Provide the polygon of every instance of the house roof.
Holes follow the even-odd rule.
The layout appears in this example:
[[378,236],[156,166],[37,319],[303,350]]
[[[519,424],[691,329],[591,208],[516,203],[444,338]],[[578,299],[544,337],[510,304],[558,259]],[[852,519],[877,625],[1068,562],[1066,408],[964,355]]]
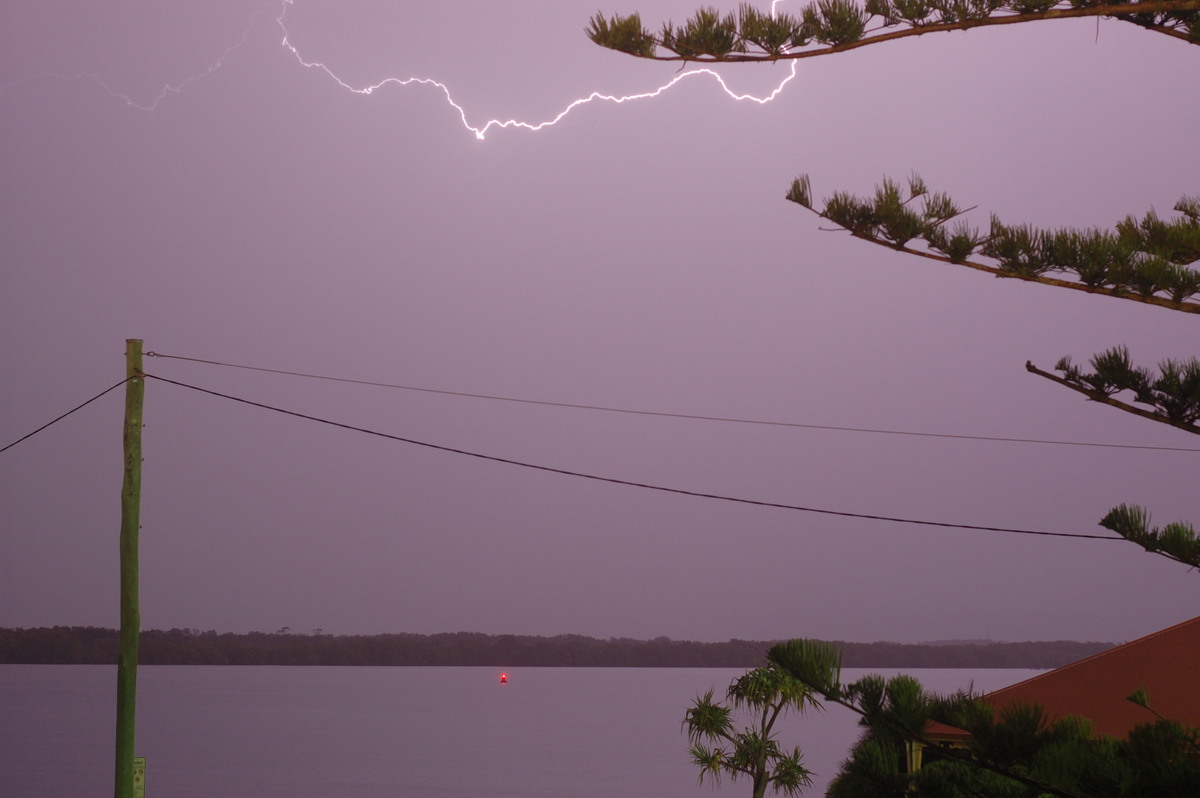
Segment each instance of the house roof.
[[[1200,726],[1200,682],[1197,678],[1197,665],[1200,661],[1200,616],[1179,624],[985,695],[980,699],[998,708],[1020,703],[1041,705],[1050,720],[1072,715],[1091,719],[1095,734],[1124,738],[1135,725],[1152,722],[1156,719],[1153,713],[1126,698],[1140,687],[1145,687],[1153,711],[1186,726]],[[942,724],[931,723],[926,730],[931,739],[954,740],[967,736],[964,731]]]

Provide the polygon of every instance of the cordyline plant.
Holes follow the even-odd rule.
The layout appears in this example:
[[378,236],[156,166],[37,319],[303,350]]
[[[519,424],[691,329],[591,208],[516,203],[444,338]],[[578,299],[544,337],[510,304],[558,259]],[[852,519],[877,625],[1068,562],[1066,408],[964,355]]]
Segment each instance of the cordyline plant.
[[[753,798],[763,798],[768,787],[788,795],[798,795],[811,781],[811,773],[803,766],[800,748],[784,751],[774,737],[775,724],[788,710],[803,711],[805,707],[818,705],[808,687],[781,669],[769,665],[748,671],[730,684],[726,696],[728,704],[715,700],[713,689],[697,697],[685,714],[683,725],[691,745],[689,752],[700,771],[701,782],[708,777],[716,783],[724,776],[734,781],[744,778],[751,780]],[[734,722],[735,709],[751,715],[751,722],[740,728]]]

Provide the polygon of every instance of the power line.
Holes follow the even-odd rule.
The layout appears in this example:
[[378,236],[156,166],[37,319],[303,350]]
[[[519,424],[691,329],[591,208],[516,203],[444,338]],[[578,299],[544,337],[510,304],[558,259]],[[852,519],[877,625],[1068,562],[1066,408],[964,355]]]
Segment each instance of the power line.
[[39,433],[100,398],[106,394],[127,382],[129,378],[126,378],[108,388],[74,408],[56,418],[22,437],[12,442],[0,449],[1,453],[29,438]]
[[456,391],[329,376],[293,371],[244,365],[204,359],[159,353],[150,351],[145,356],[173,359],[231,368],[304,378],[434,394],[496,401],[616,413],[726,423],[890,435],[1015,443],[1200,453],[1200,449],[1195,448],[1105,443],[922,432],[764,420],[655,411],[575,403],[560,402]]
[[910,519],[809,507],[757,500],[655,485],[617,478],[584,473],[474,452],[412,439],[301,413],[161,377],[146,373],[145,377],[236,402],[326,425],[444,452],[567,476],[681,495],[780,509],[844,517],[927,526],[1041,536],[1116,541],[1124,538],[1090,534],[1055,532]]

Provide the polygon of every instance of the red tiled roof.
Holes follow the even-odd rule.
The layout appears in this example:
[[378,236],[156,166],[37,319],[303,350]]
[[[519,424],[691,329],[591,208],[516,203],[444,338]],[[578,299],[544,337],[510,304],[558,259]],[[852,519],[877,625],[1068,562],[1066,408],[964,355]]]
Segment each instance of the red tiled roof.
[[[1095,734],[1124,738],[1134,726],[1156,720],[1153,713],[1126,698],[1140,687],[1145,687],[1151,708],[1163,716],[1187,726],[1200,726],[1200,617],[1190,620],[983,696],[982,700],[998,708],[1017,703],[1041,704],[1050,720],[1072,715],[1091,719]],[[935,739],[962,738],[965,732],[942,724],[930,723],[926,734]]]

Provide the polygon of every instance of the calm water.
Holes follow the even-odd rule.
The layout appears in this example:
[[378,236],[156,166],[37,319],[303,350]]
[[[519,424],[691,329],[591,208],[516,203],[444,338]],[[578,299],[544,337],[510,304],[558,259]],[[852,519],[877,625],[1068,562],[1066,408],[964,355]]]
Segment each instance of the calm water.
[[[741,670],[697,669],[526,668],[509,671],[509,684],[499,685],[497,668],[386,668],[142,666],[139,670],[137,753],[148,758],[147,798],[324,798],[333,796],[422,798],[426,796],[556,798],[743,796],[749,784],[699,785],[679,722],[692,697],[714,687],[719,694]],[[0,797],[9,798],[111,796],[116,675],[112,666],[6,666],[0,666]],[[780,738],[787,747],[798,744],[806,753],[806,765],[820,774],[810,795],[818,795],[857,735],[854,715],[834,709],[789,720]],[[986,691],[1030,677],[1035,670],[912,670],[929,688],[943,690],[973,685]],[[866,671],[847,671],[848,680]]]

